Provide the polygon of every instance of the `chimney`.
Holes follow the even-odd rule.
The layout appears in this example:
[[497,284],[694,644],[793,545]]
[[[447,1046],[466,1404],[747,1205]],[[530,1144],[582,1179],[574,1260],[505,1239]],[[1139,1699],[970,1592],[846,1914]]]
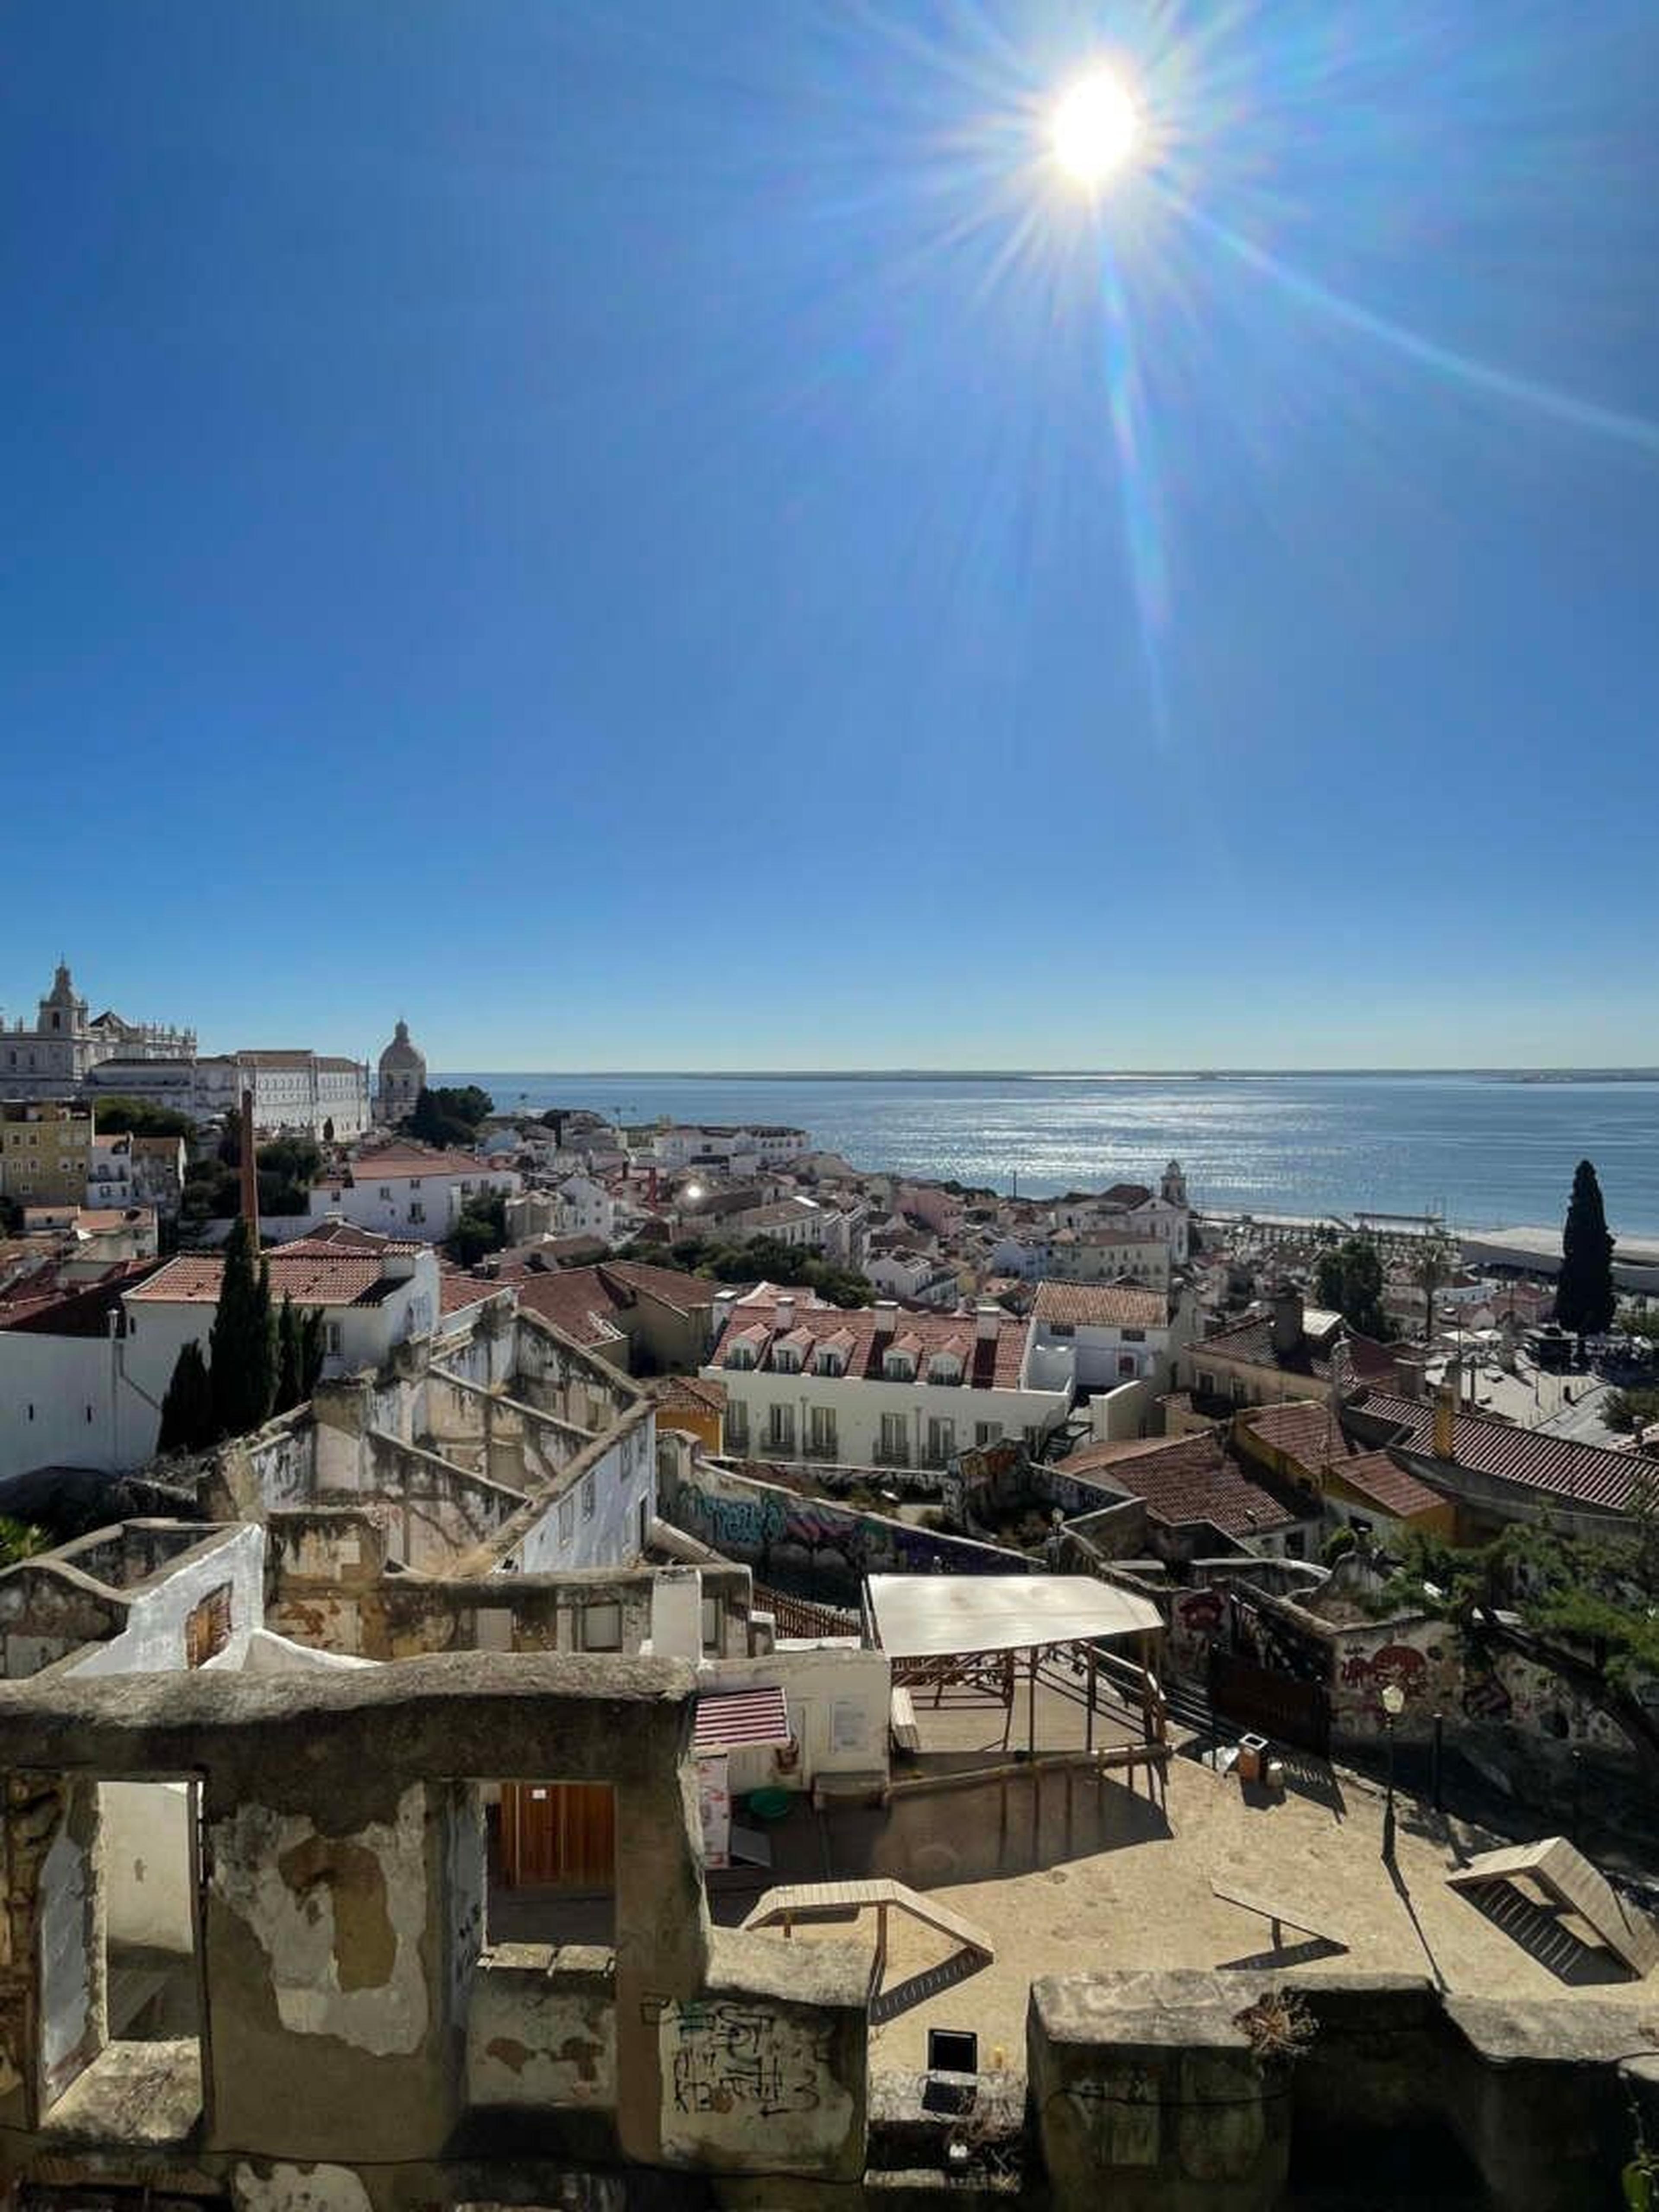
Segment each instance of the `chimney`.
[[872,1310],[877,1316],[876,1331],[877,1335],[896,1334],[901,1309],[896,1300],[890,1298],[881,1298],[874,1301]]
[[1443,1461],[1455,1463],[1455,1421],[1456,1407],[1456,1390],[1455,1380],[1449,1380],[1437,1393],[1434,1413],[1433,1436],[1434,1455]]
[[1394,1354],[1395,1383],[1401,1396],[1419,1403],[1425,1395],[1425,1362],[1420,1353],[1401,1349]]
[[794,1327],[796,1302],[793,1294],[786,1295],[780,1294],[774,1299],[774,1328],[781,1334],[787,1334]]
[[252,1090],[245,1088],[241,1094],[240,1140],[241,1212],[248,1225],[256,1251],[259,1242],[259,1211],[257,1163],[254,1134],[254,1101]]
[[1002,1309],[994,1304],[979,1304],[975,1309],[975,1340],[981,1344],[998,1340],[1004,1316]]
[[1300,1347],[1304,1335],[1304,1305],[1300,1291],[1292,1285],[1282,1282],[1273,1295],[1271,1346],[1275,1357],[1290,1357]]

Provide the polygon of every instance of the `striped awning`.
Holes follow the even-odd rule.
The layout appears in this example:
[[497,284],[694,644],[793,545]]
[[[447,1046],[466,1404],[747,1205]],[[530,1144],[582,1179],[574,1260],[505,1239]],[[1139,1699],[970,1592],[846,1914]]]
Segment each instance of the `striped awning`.
[[781,1745],[791,1741],[784,1690],[773,1686],[741,1692],[703,1694],[696,1700],[694,1747],[698,1753],[715,1752],[744,1746]]

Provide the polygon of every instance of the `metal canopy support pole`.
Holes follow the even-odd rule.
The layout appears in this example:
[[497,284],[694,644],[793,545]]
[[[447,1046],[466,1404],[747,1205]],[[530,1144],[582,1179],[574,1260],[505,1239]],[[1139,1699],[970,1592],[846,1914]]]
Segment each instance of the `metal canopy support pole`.
[[1088,1669],[1085,1748],[1092,1753],[1094,1747],[1095,1710],[1097,1685],[1097,1656],[1095,1646],[1091,1642],[1088,1646]]

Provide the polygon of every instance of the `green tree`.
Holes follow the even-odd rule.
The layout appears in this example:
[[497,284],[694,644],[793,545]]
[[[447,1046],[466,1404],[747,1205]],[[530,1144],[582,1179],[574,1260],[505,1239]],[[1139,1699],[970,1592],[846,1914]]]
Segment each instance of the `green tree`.
[[191,1339],[182,1346],[162,1402],[157,1449],[160,1453],[200,1450],[216,1439],[216,1419],[213,1393],[208,1370],[198,1340]]
[[222,1436],[240,1436],[257,1428],[270,1416],[276,1388],[276,1342],[270,1308],[268,1261],[255,1259],[254,1243],[245,1218],[237,1217],[228,1240],[218,1306],[210,1335],[210,1369],[216,1426]]
[[276,1329],[276,1380],[272,1407],[273,1415],[287,1412],[302,1401],[300,1362],[300,1321],[289,1294],[285,1292],[277,1316]]
[[190,1116],[179,1111],[124,1095],[113,1095],[95,1100],[96,1128],[102,1134],[126,1133],[181,1137],[188,1140],[195,1135],[196,1125]]
[[48,1540],[44,1531],[33,1525],[9,1516],[0,1516],[0,1567],[10,1565],[48,1548]]
[[410,1134],[422,1140],[441,1146],[468,1146],[475,1141],[481,1124],[494,1109],[491,1097],[475,1085],[461,1087],[422,1087],[406,1125]]
[[1563,1258],[1554,1312],[1559,1326],[1577,1334],[1580,1360],[1583,1359],[1585,1335],[1606,1331],[1612,1321],[1616,1304],[1612,1271],[1614,1241],[1607,1231],[1602,1197],[1595,1168],[1589,1160],[1581,1160],[1576,1171],[1563,1234]]
[[1381,1304],[1384,1279],[1381,1258],[1370,1239],[1351,1236],[1334,1249],[1322,1252],[1316,1268],[1316,1291],[1321,1306],[1340,1312],[1353,1331],[1384,1341],[1392,1333],[1392,1326]]
[[487,1191],[468,1200],[459,1214],[447,1243],[447,1249],[462,1266],[471,1266],[488,1254],[501,1249],[507,1243],[504,1194],[498,1191]]

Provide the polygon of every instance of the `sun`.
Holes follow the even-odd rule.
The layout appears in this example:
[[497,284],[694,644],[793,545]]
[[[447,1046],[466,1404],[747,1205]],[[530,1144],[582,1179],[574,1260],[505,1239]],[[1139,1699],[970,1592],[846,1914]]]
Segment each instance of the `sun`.
[[1115,70],[1103,66],[1076,82],[1057,103],[1050,124],[1050,144],[1054,159],[1071,181],[1085,187],[1099,186],[1127,167],[1135,155],[1141,136],[1141,115],[1129,87]]

